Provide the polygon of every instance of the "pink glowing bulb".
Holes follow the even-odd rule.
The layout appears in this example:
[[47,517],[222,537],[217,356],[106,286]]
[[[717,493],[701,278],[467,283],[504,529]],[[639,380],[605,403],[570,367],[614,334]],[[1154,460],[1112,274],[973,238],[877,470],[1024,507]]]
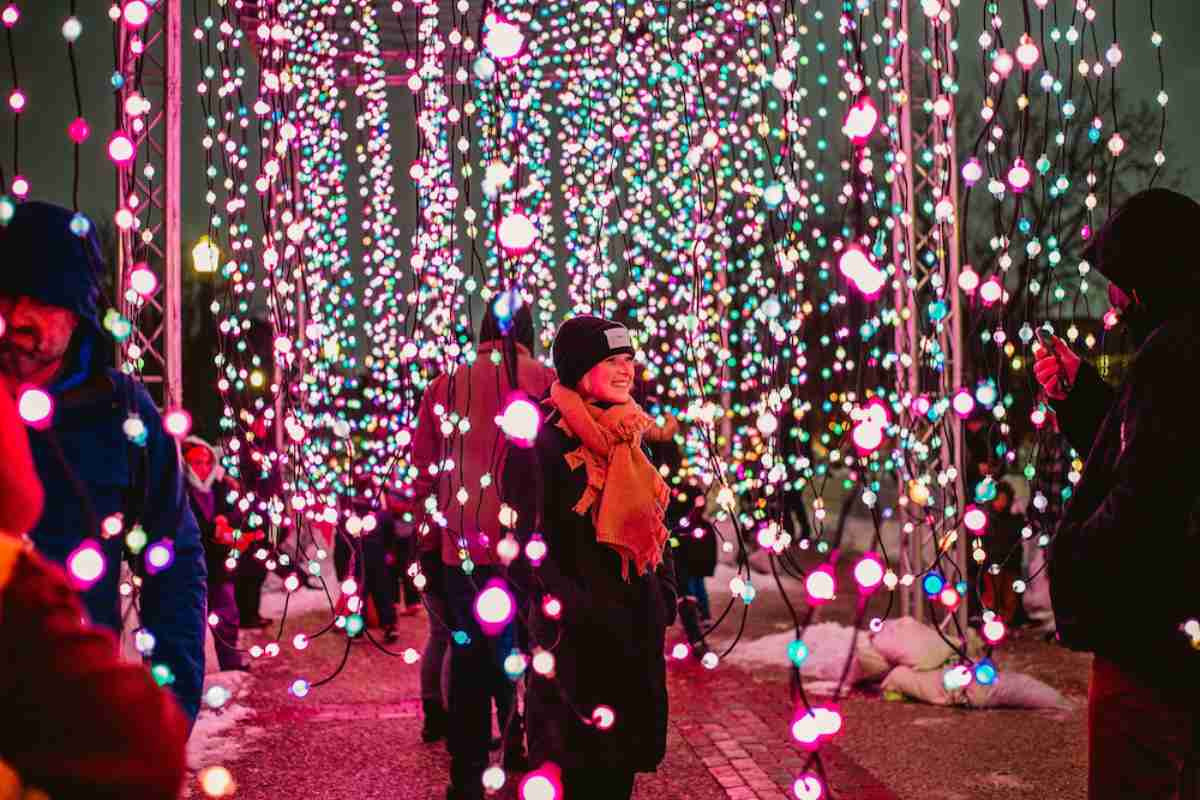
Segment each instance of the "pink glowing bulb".
[[872,553],[867,553],[859,560],[854,569],[854,577],[861,591],[868,592],[873,591],[882,583],[885,573],[883,564],[879,557]]
[[122,131],[116,131],[109,140],[108,147],[108,152],[110,159],[120,166],[126,166],[134,159],[136,152],[135,146],[131,138]]
[[1033,68],[1040,57],[1040,50],[1032,38],[1027,34],[1023,34],[1016,52],[1016,59],[1023,69],[1027,71]]
[[939,595],[940,602],[948,609],[952,610],[956,608],[961,600],[961,596],[953,586],[946,586]]
[[814,606],[822,604],[833,599],[835,595],[836,581],[832,568],[827,565],[822,565],[808,574],[805,583],[809,604]]
[[861,144],[871,137],[880,116],[869,95],[864,95],[850,107],[844,120],[842,132],[856,144]]
[[525,555],[535,567],[546,557],[548,550],[545,542],[539,534],[535,534],[525,546]]
[[986,512],[975,505],[968,506],[964,514],[963,521],[967,529],[978,535],[986,530],[988,521]]
[[852,432],[852,438],[857,449],[865,455],[875,451],[882,445],[884,438],[884,429],[868,420],[864,420],[855,425]]
[[687,644],[682,643],[678,643],[673,646],[671,653],[672,658],[676,660],[681,660],[686,659],[690,652],[690,649]]
[[501,415],[495,417],[495,422],[505,434],[519,444],[527,446],[532,444],[537,437],[540,426],[541,416],[536,405],[527,399],[521,398],[514,400],[507,405]]
[[970,266],[965,266],[958,279],[958,284],[960,289],[969,295],[974,293],[979,286],[980,281],[979,276]]
[[20,19],[20,11],[18,7],[13,4],[8,4],[0,15],[0,19],[6,27],[11,29]]
[[68,555],[66,562],[67,573],[73,586],[78,590],[86,590],[96,583],[103,575],[106,569],[106,559],[98,543],[93,540],[86,540]]
[[9,96],[9,104],[12,111],[19,113],[25,108],[27,101],[26,95],[19,89],[14,89]]
[[12,191],[15,196],[21,199],[25,198],[28,194],[30,190],[30,185],[28,180],[22,176],[14,176],[12,183]]
[[1007,632],[1006,626],[1002,620],[996,617],[992,617],[991,619],[985,622],[981,630],[981,634],[986,641],[991,644],[997,644],[1004,639]]
[[810,774],[806,774],[797,778],[792,787],[795,796],[797,800],[820,800],[824,795],[823,784],[817,776]]
[[475,615],[485,633],[489,635],[495,635],[505,628],[515,615],[515,602],[511,593],[500,580],[492,580],[487,583],[482,591],[477,595],[474,606]]
[[993,67],[998,74],[1002,77],[1007,77],[1011,72],[1014,66],[1014,60],[1011,54],[1001,48],[995,55],[993,59]]
[[556,774],[557,770],[550,766],[544,765],[537,770],[526,775],[519,785],[518,794],[520,800],[559,800],[561,792],[561,783]]
[[498,236],[501,246],[511,253],[520,254],[529,250],[538,239],[538,232],[532,221],[522,212],[514,212],[503,218],[499,225]]
[[72,142],[76,144],[81,144],[89,137],[91,132],[90,127],[86,120],[82,117],[77,117],[71,123],[68,128],[68,135]]
[[525,41],[523,33],[519,27],[491,13],[487,19],[487,28],[484,37],[484,46],[493,57],[500,60],[509,60],[520,54]]
[[131,29],[138,29],[145,25],[149,18],[150,14],[150,9],[145,0],[126,0],[123,9],[122,14],[125,25]]
[[814,748],[820,740],[821,734],[820,726],[816,717],[812,712],[807,712],[794,721],[791,728],[792,736],[798,743],[807,748]]
[[975,400],[971,393],[965,389],[960,389],[953,397],[951,403],[953,409],[959,416],[964,418],[970,415],[975,407]]
[[542,605],[543,611],[547,618],[555,620],[560,619],[563,609],[562,601],[552,595],[547,595],[543,598]]
[[962,166],[962,175],[965,181],[971,186],[983,178],[983,168],[981,162],[975,158],[971,158]]
[[132,289],[140,295],[144,297],[148,297],[154,294],[158,287],[158,279],[154,272],[144,263],[139,263],[132,268],[129,277],[129,284]]
[[1013,190],[1018,193],[1023,192],[1029,185],[1032,179],[1032,174],[1023,159],[1018,158],[1009,171],[1007,177],[1008,183]]
[[177,439],[181,439],[187,436],[191,429],[192,423],[191,415],[185,410],[181,408],[170,410],[163,418],[163,425],[166,432]]
[[18,400],[18,412],[24,422],[35,429],[42,429],[48,426],[53,414],[54,406],[53,400],[47,392],[37,387],[29,387],[22,391]]
[[813,708],[813,714],[815,718],[818,730],[821,736],[829,737],[835,735],[841,731],[843,721],[840,712],[835,708],[823,706]]
[[1003,298],[1003,288],[1000,282],[995,276],[991,276],[982,284],[979,291],[980,297],[985,306],[990,306]]
[[855,287],[863,294],[869,296],[873,295],[881,290],[886,281],[886,274],[874,265],[868,255],[858,245],[849,245],[839,258],[839,269],[842,274],[854,283]]
[[615,711],[610,707],[606,705],[599,705],[594,710],[592,716],[592,720],[596,728],[602,731],[606,731],[612,728],[616,718]]

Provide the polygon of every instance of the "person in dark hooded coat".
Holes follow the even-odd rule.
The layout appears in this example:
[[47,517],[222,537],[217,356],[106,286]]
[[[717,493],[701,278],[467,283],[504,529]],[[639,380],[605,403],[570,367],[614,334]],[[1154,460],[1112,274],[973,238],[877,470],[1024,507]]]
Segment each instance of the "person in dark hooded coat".
[[1200,433],[1195,416],[1195,397],[1187,382],[1200,372],[1200,268],[1193,239],[1200,226],[1200,205],[1177,193],[1157,188],[1136,194],[1103,225],[1084,257],[1111,281],[1109,297],[1139,347],[1127,376],[1114,392],[1057,337],[1036,351],[1035,374],[1056,409],[1063,433],[1078,451],[1089,454],[1082,475],[1050,546],[1050,585],[1059,638],[1066,646],[1095,653],[1089,699],[1089,797],[1093,800],[1134,797],[1157,798],[1196,797],[1200,723],[1200,597],[1194,585],[1200,570],[1200,484],[1196,464]]
[[[145,532],[146,541],[130,559],[142,578],[138,602],[142,624],[154,639],[148,659],[193,720],[199,709],[204,669],[206,582],[205,558],[198,528],[186,498],[178,444],[163,428],[161,417],[148,393],[136,380],[104,365],[103,358],[112,341],[103,334],[98,314],[99,274],[104,265],[94,227],[85,216],[47,203],[20,203],[6,226],[0,227],[0,251],[6,266],[0,278],[0,310],[9,328],[0,343],[0,376],[14,393],[28,383],[43,388],[53,398],[53,413],[41,430],[31,430],[32,453],[46,493],[45,511],[29,533],[40,554],[62,565],[82,544],[102,552],[103,571],[80,597],[94,623],[118,632],[122,629],[118,586],[127,535],[137,526]],[[166,552],[172,556],[166,565],[146,564],[146,555]],[[101,524],[120,519],[122,528],[118,535],[106,535]]]
[[[616,322],[581,315],[563,323],[552,347],[558,378],[543,406],[544,417],[532,449],[510,448],[502,486],[506,501],[517,513],[516,525],[527,554],[532,543],[544,543],[547,554],[534,565],[526,555],[511,562],[509,574],[530,607],[525,619],[535,664],[527,689],[527,729],[530,764],[552,774],[559,769],[566,800],[629,798],[636,772],[654,771],[665,755],[668,707],[664,655],[664,632],[675,620],[676,592],[664,518],[670,491],[641,446],[661,431],[631,398],[634,352],[628,330]],[[552,674],[538,672],[540,649],[553,656]]]

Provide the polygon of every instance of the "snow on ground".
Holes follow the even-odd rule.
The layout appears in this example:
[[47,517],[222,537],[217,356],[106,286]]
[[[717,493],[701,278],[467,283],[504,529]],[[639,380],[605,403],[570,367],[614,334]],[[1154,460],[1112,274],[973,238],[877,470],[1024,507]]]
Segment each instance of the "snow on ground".
[[[232,760],[240,749],[240,742],[250,731],[244,727],[244,722],[253,716],[253,711],[242,703],[255,682],[250,673],[238,671],[208,673],[204,682],[204,698],[211,698],[213,687],[221,687],[229,693],[229,698],[218,708],[211,708],[207,702],[203,703],[187,745],[188,767],[193,770],[199,770],[209,766],[220,765]],[[237,736],[232,735],[234,728],[242,726]]]

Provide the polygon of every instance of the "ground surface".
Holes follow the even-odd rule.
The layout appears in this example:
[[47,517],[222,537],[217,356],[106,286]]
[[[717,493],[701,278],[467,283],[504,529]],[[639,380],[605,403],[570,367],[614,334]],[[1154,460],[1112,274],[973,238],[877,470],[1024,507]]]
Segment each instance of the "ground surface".
[[[192,766],[225,765],[238,783],[236,797],[254,800],[283,797],[353,800],[376,798],[442,799],[449,761],[442,746],[420,743],[419,669],[366,644],[355,644],[340,676],[300,700],[287,693],[297,676],[316,682],[333,672],[345,653],[345,638],[333,633],[316,638],[303,653],[290,645],[295,633],[317,631],[330,616],[311,610],[288,618],[279,657],[258,659],[249,681],[239,689],[224,672],[210,676],[210,682],[229,686],[237,694],[223,715],[207,713],[193,747]],[[895,798],[930,800],[1072,800],[1086,795],[1085,697],[1089,659],[1019,633],[997,655],[1000,669],[1027,672],[1059,689],[1076,704],[1072,711],[971,711],[886,700],[876,692],[857,691],[839,701],[845,722],[843,733],[822,750],[834,797],[888,800]],[[792,710],[784,666],[748,669],[725,663],[711,672],[687,660],[670,664],[671,721],[667,757],[658,773],[639,776],[634,796],[639,800],[783,799],[805,761],[805,753],[791,745],[788,730]],[[748,641],[789,628],[790,617],[778,591],[760,590],[741,636]],[[427,621],[423,615],[401,618],[399,650],[422,647]],[[852,596],[821,609],[819,619],[849,622],[852,615]],[[731,617],[713,637],[717,645],[732,639],[740,620]],[[714,609],[723,608],[729,594],[711,580]],[[270,642],[274,632],[243,635],[244,644]],[[789,582],[787,594],[796,602],[803,590]],[[768,578],[756,575],[755,585],[765,586]],[[193,775],[189,795],[199,796]],[[514,780],[500,798],[511,798]]]

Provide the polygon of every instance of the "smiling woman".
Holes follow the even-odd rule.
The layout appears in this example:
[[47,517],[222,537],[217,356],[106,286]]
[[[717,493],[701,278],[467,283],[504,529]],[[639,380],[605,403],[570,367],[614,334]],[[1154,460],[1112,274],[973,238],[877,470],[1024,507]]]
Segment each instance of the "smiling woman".
[[528,604],[521,615],[528,619],[534,662],[526,701],[530,759],[536,780],[559,785],[567,797],[592,796],[619,800],[630,796],[636,771],[654,771],[665,753],[667,713],[663,633],[674,617],[676,591],[663,517],[670,491],[642,449],[643,441],[667,436],[631,398],[635,359],[629,331],[618,322],[582,315],[563,323],[554,342],[553,356],[559,380],[551,389],[546,416],[532,449],[510,451],[503,481],[505,501],[515,510],[516,530],[523,543],[544,542],[546,554],[513,561],[509,569]]

